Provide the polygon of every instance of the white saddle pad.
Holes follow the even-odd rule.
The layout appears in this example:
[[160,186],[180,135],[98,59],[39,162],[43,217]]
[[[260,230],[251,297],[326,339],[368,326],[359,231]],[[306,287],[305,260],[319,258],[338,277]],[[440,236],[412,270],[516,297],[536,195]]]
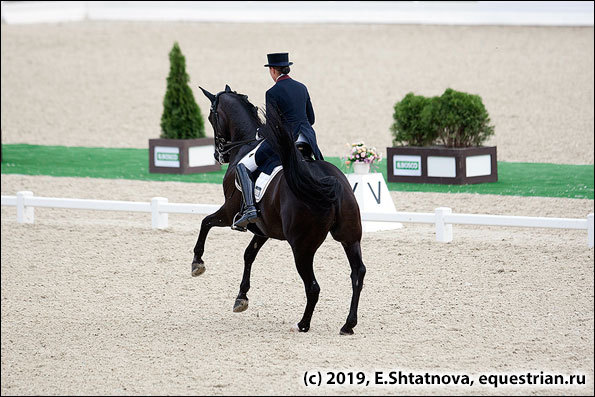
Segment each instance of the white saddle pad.
[[[258,203],[261,200],[274,176],[284,168],[280,165],[273,169],[270,175],[263,173],[260,174],[255,183],[254,186],[255,201]],[[241,188],[236,178],[235,184],[236,188],[241,192]]]

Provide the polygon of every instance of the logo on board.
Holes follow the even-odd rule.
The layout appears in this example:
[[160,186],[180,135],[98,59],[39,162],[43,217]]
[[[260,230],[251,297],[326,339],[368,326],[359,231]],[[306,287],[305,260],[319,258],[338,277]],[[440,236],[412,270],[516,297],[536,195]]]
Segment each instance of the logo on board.
[[421,176],[422,170],[421,156],[417,155],[393,155],[393,175],[398,176]]
[[417,161],[395,161],[396,169],[403,170],[418,170],[419,168],[419,162]]
[[158,152],[156,155],[157,160],[162,161],[179,161],[179,153],[169,153]]
[[156,167],[163,167],[178,168],[181,166],[180,161],[180,151],[179,147],[159,146],[155,146],[154,159],[154,163]]

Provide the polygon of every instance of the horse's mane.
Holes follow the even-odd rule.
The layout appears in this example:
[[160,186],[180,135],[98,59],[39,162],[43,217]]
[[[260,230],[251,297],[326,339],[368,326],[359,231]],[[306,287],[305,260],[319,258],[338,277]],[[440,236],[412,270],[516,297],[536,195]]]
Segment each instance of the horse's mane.
[[263,123],[260,117],[262,110],[257,107],[250,102],[247,95],[239,93],[232,91],[231,94],[234,94],[234,97],[239,99],[239,102],[244,108],[250,116],[251,120],[259,127],[263,126]]

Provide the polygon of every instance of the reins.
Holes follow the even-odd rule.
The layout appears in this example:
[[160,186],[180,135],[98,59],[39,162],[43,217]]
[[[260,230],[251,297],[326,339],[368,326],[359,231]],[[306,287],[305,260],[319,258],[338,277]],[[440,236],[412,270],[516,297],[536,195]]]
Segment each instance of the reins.
[[248,143],[254,142],[260,140],[255,138],[251,138],[249,139],[240,141],[232,142],[228,142],[223,144],[222,147],[223,150],[219,152],[222,155],[228,154],[229,152],[238,147]]

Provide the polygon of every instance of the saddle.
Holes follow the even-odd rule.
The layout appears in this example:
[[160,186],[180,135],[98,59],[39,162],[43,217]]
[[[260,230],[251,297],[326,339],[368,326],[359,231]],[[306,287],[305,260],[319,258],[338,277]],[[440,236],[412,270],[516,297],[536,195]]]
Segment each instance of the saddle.
[[[280,160],[277,156],[271,156],[265,164],[260,165],[256,170],[251,173],[250,177],[252,180],[254,188],[254,204],[259,212],[258,206],[273,178],[283,169]],[[305,161],[315,161],[311,147],[305,142],[297,142],[296,146]],[[251,223],[245,228],[234,228],[234,230],[245,231],[249,230],[255,234],[265,236],[264,229],[259,215],[255,223]],[[234,220],[242,214],[244,210],[244,204],[243,202],[239,212],[235,215]],[[242,189],[237,179],[235,179],[235,187],[242,193]]]
[[[254,172],[252,175],[257,174],[256,180],[252,182],[254,182],[254,192],[255,202],[259,203],[264,195],[274,176],[283,169],[282,165],[278,165],[270,173],[260,172]],[[241,187],[236,179],[235,184],[236,188],[240,191],[242,191]]]
[[[274,177],[284,168],[280,165],[271,170],[273,171],[269,173],[255,171],[252,176],[254,189],[254,203],[259,213],[258,205],[266,192],[267,189]],[[251,223],[244,227],[238,227],[232,226],[232,229],[245,232],[249,230],[256,235],[262,236],[266,237],[265,228],[259,215],[255,223]],[[239,216],[243,213],[245,204],[243,202],[239,212],[234,217],[234,223]],[[235,183],[235,187],[241,192],[242,190],[236,178]],[[258,174],[255,181],[254,180],[254,174]]]

